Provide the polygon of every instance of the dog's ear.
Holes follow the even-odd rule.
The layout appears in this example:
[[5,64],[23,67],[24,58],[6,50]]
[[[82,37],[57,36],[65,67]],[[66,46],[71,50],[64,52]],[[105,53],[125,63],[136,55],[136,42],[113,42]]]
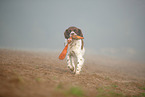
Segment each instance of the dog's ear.
[[78,30],[78,35],[82,37],[83,37],[82,31],[79,29]]
[[66,31],[64,32],[64,36],[67,40],[69,37],[69,32],[67,28]]

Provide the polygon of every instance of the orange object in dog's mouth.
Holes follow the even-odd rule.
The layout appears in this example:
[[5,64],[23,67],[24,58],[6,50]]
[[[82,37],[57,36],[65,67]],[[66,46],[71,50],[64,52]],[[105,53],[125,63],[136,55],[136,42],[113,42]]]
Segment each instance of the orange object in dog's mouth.
[[[59,59],[62,60],[65,58],[67,52],[68,46],[68,44],[71,43],[71,40],[69,43],[68,42],[67,44],[59,56]],[[77,39],[83,39],[85,38],[77,35],[75,35],[71,36],[68,40]]]
[[77,35],[74,35],[73,34],[72,39],[83,39],[85,38]]

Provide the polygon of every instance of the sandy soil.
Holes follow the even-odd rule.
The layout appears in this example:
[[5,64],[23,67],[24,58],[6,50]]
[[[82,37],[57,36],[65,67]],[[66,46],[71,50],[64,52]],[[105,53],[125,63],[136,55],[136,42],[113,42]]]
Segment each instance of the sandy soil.
[[134,62],[120,60],[102,56],[89,55],[85,55],[85,63],[81,75],[76,76],[70,72],[66,65],[65,59],[62,61],[58,59],[59,53],[55,52],[40,52],[22,51],[12,50],[0,49],[0,97],[145,97],[145,64],[138,63]]

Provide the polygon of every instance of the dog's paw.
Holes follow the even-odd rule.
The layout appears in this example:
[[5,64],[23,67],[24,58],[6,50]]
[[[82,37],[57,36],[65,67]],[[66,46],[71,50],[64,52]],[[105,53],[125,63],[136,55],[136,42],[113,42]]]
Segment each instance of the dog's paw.
[[72,73],[74,71],[74,67],[72,67],[68,66],[68,67],[71,71]]
[[75,75],[80,75],[80,72],[76,72]]

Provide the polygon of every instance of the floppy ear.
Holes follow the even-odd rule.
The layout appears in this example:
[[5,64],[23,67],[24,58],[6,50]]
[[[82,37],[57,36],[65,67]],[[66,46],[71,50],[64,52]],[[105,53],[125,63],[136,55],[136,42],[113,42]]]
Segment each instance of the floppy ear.
[[79,29],[78,28],[78,32],[79,36],[83,37],[82,31]]
[[66,31],[64,32],[64,36],[67,40],[69,37],[69,33],[67,28]]

